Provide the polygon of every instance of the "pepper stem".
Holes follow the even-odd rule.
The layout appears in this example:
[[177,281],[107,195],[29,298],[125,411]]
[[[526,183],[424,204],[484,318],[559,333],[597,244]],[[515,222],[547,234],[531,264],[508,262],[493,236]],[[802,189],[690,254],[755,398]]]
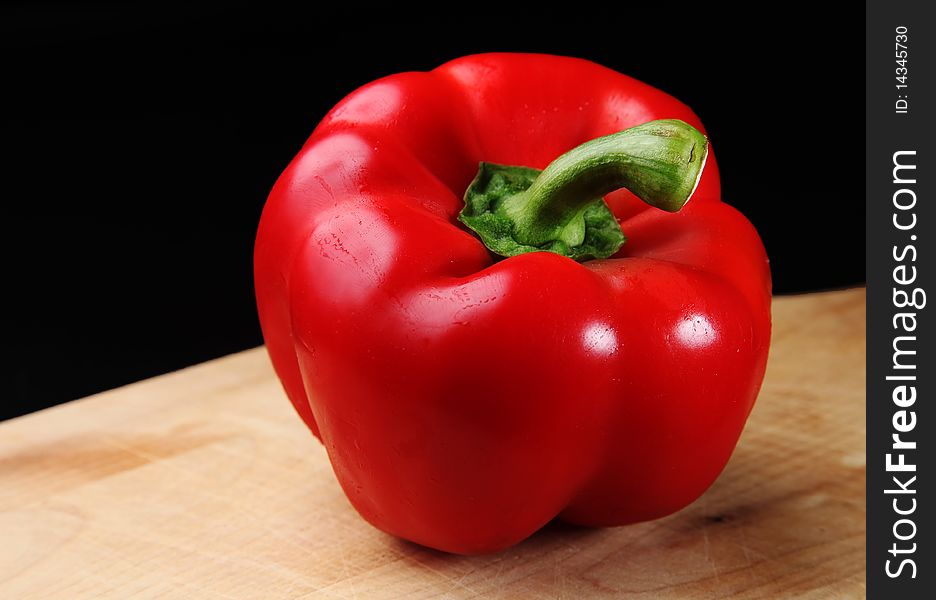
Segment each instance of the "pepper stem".
[[458,218],[478,234],[491,251],[506,257],[534,251],[551,251],[579,260],[607,257],[615,253],[626,240],[616,220],[601,197],[617,189],[627,188],[649,205],[671,212],[679,211],[692,195],[702,174],[707,153],[707,139],[698,130],[680,120],[657,120],[587,142],[560,156],[542,171],[528,168],[481,163],[478,175],[466,191],[464,208]]

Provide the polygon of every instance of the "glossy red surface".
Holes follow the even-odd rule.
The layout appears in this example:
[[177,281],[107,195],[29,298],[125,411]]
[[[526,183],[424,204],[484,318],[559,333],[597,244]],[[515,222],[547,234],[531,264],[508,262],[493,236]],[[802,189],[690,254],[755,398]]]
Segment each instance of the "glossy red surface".
[[698,118],[678,100],[633,79],[584,60],[538,55],[496,54],[465,57],[428,72],[397,74],[366,85],[343,100],[324,119],[277,182],[263,212],[254,256],[259,315],[271,359],[296,410],[325,446],[341,485],[359,514],[384,531],[445,551],[472,553],[495,551],[524,539],[554,517],[589,525],[619,525],[664,516],[692,502],[713,482],[729,458],[756,397],[766,366],[770,329],[770,273],[761,240],[746,218],[721,201],[717,165],[711,153],[694,199],[677,215],[649,208],[625,190],[606,197],[629,240],[614,258],[580,263],[549,253],[531,253],[495,262],[483,245],[455,221],[464,191],[482,161],[542,168],[560,154],[586,141],[655,119],[679,118],[704,131]]

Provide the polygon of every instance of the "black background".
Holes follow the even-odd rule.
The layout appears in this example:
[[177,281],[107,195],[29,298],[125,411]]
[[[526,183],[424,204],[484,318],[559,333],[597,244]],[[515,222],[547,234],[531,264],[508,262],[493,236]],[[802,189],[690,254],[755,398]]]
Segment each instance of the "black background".
[[564,14],[533,22],[527,16],[496,14],[433,21],[392,20],[365,11],[298,13],[244,6],[191,8],[47,5],[2,8],[0,35],[4,59],[3,291],[12,307],[4,308],[11,375],[5,383],[0,418],[10,417],[262,343],[250,280],[254,233],[267,192],[318,121],[339,99],[364,83],[393,72],[429,69],[451,58],[482,51],[530,51],[572,55],[590,59],[657,86],[691,105],[706,125],[721,166],[724,199],[744,212],[761,232],[771,260],[777,294],[855,285],[864,281],[863,140],[863,14],[821,13],[807,5],[712,16],[669,6],[657,15],[638,15],[626,7],[579,22]]

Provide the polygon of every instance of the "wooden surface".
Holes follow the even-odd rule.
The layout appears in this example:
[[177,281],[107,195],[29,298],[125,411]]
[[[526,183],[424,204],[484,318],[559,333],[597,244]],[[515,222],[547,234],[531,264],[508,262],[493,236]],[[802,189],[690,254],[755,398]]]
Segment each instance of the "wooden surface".
[[864,291],[847,291],[776,299],[774,306],[774,335],[766,382],[739,446],[723,475],[699,501],[671,518],[624,528],[589,530],[553,523],[519,546],[493,556],[459,557],[428,550],[377,532],[358,517],[341,493],[320,444],[306,431],[284,397],[263,350],[256,349],[0,424],[0,598],[464,598],[856,598],[864,596],[865,469]]

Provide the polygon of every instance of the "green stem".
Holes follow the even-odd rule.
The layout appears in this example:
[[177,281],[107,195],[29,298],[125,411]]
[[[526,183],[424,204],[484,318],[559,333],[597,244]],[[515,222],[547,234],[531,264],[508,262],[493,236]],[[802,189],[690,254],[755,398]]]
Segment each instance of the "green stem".
[[650,205],[671,212],[679,211],[690,198],[701,176],[707,152],[707,140],[698,130],[680,120],[658,120],[590,141],[562,155],[541,172],[534,169],[481,163],[478,175],[465,194],[466,205],[458,218],[479,235],[491,251],[506,256],[541,250],[556,252],[577,260],[607,257],[617,251],[626,239],[601,197],[617,189],[626,188]]

